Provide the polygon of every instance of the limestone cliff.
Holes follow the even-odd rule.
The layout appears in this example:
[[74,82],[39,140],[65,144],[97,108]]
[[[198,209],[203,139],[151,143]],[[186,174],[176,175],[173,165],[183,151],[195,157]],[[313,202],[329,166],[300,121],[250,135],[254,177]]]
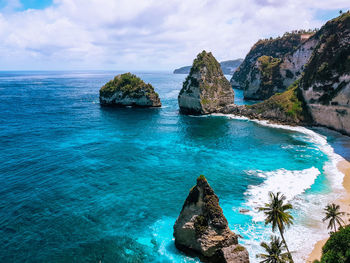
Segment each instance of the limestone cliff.
[[192,188],[184,204],[180,214],[174,225],[174,234],[176,247],[186,253],[198,255],[200,259],[207,262],[226,263],[244,263],[249,262],[249,258],[247,250],[242,246],[238,244],[238,236],[230,230],[227,221],[219,204],[219,200],[203,175],[197,178],[197,184]]
[[187,77],[179,94],[178,99],[179,106],[182,113],[193,114],[208,114],[218,112],[225,106],[234,103],[234,92],[230,84],[223,74],[220,65],[210,52],[202,51],[194,61],[190,73]]
[[241,89],[245,89],[248,83],[246,81],[247,77],[251,70],[253,65],[255,64],[259,57],[264,56],[271,56],[275,58],[282,58],[286,54],[296,49],[301,42],[300,34],[285,34],[284,36],[279,38],[273,39],[272,38],[268,39],[260,40],[252,47],[242,63],[235,72],[232,77],[230,83],[236,88]]
[[301,91],[311,114],[316,124],[328,127],[350,135],[350,14],[349,11],[328,22],[322,27],[318,33],[320,39],[308,63],[300,82]]
[[275,39],[261,40],[256,43],[246,57],[244,61],[234,74],[230,82],[234,87],[243,89],[245,99],[260,100],[267,99],[276,93],[285,91],[294,81],[300,77],[304,65],[308,60],[317,41],[309,39],[313,32],[298,31],[291,33],[286,33],[281,37]]
[[147,84],[140,79],[136,76],[130,73],[126,73],[124,74],[118,75],[112,80],[105,84],[100,90],[100,104],[104,106],[125,106],[148,107],[160,107],[161,103],[158,95],[151,84]]
[[[256,119],[264,119],[279,123],[297,125],[315,125],[324,126],[336,130],[350,136],[350,15],[349,11],[334,19],[329,21],[313,35],[307,39],[293,52],[285,54],[282,59],[271,56],[261,56],[256,60],[261,70],[256,72],[260,81],[275,82],[279,73],[282,77],[279,83],[287,86],[291,81],[295,81],[285,92],[277,93],[261,103],[248,106],[229,105],[222,110],[223,113],[230,113]],[[247,82],[253,83],[248,74]]]

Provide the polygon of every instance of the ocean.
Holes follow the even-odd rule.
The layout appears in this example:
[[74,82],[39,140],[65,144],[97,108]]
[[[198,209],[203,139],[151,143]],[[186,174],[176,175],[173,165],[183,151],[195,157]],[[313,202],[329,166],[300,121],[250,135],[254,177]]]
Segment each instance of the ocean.
[[[286,239],[297,262],[302,262],[316,241],[327,236],[326,225],[322,223],[322,210],[327,203],[341,195],[342,174],[336,169],[336,164],[342,157],[335,153],[331,145],[337,143],[341,136],[327,131],[267,124],[227,115],[214,115],[201,117],[179,115],[177,97],[186,75],[176,75],[166,72],[135,72],[144,80],[152,84],[162,100],[163,107],[151,109],[100,107],[98,99],[99,88],[119,72],[102,71],[72,72],[26,72],[0,72],[0,262],[200,262],[176,250],[172,236],[174,223],[191,188],[199,175],[204,174],[220,200],[220,204],[232,230],[243,237],[239,241],[248,248],[251,262],[258,262],[256,254],[261,253],[260,242],[267,241],[272,233],[269,226],[264,226],[263,215],[253,209],[267,201],[267,191],[282,191],[293,205],[294,224],[286,233]],[[244,104],[242,91],[236,91],[236,103]],[[241,214],[240,209],[249,209],[249,213]]]

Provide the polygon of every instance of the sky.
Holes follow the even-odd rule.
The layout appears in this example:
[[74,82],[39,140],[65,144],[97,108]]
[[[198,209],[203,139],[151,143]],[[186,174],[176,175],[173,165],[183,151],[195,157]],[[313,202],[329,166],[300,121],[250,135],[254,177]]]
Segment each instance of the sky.
[[298,29],[320,28],[326,21],[339,15],[339,10],[347,11],[350,7],[350,0],[169,0],[165,1],[159,0],[0,0],[0,70],[171,70],[178,67],[191,64],[196,55],[203,50],[210,51],[220,61],[245,57],[253,44],[261,38],[276,37],[287,31]]

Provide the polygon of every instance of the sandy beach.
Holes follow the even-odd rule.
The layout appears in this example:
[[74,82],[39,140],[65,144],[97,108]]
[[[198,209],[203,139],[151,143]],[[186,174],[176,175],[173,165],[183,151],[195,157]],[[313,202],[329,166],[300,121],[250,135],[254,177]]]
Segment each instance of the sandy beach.
[[[335,201],[335,203],[340,205],[341,207],[341,211],[345,212],[345,216],[343,218],[345,222],[349,222],[350,210],[350,162],[344,160],[340,162],[339,162],[337,166],[339,170],[343,173],[344,173],[343,186],[345,190],[345,195],[341,198]],[[322,253],[322,248],[326,242],[328,238],[321,240],[316,243],[313,250],[310,254],[306,262],[307,263],[312,263],[315,259],[320,260]]]

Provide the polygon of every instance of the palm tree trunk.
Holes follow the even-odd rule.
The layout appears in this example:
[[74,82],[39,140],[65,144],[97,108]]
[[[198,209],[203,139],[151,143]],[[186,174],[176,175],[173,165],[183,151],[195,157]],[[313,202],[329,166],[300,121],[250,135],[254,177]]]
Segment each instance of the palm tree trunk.
[[278,226],[280,234],[284,244],[285,244],[286,249],[289,255],[290,262],[293,263],[294,263],[293,258],[292,260],[292,256],[290,252],[284,237],[283,232],[280,226]]

